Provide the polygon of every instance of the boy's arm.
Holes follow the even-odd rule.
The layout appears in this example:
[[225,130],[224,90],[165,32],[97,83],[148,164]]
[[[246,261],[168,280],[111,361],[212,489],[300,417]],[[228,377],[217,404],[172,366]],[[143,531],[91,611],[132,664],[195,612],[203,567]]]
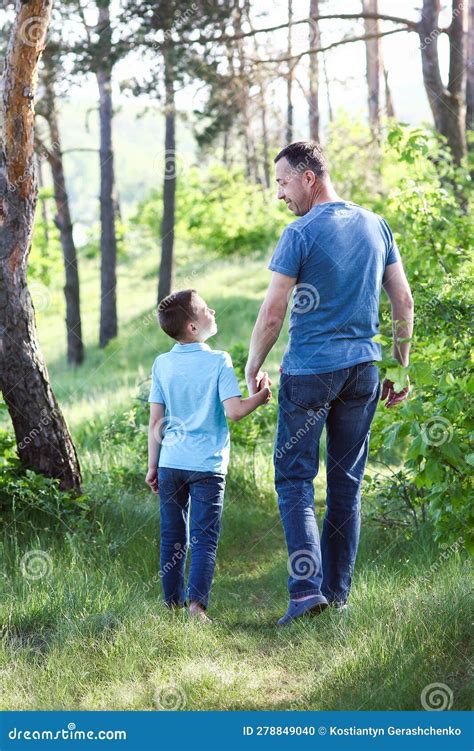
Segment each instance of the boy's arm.
[[270,401],[272,395],[269,386],[268,374],[265,372],[263,377],[259,384],[260,390],[255,394],[247,398],[243,398],[239,396],[228,398],[223,401],[224,408],[227,416],[235,423],[253,411],[259,406],[264,404]]
[[148,436],[148,469],[145,481],[149,486],[153,492],[158,493],[157,469],[161,444],[161,433],[163,424],[163,420],[165,412],[165,405],[161,403],[150,403],[150,414]]

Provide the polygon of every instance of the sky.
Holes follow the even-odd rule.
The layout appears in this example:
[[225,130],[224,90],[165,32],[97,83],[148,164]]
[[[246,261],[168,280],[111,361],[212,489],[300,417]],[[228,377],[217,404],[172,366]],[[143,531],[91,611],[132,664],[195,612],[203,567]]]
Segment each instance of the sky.
[[[431,114],[423,86],[418,35],[414,33],[402,33],[382,38],[382,49],[394,101],[396,115],[400,120],[412,123],[418,123],[431,120]],[[365,53],[364,42],[348,44],[328,51],[325,55],[333,111],[343,108],[356,115],[366,116]],[[283,23],[287,20],[287,0],[254,0],[254,28]],[[126,98],[120,93],[118,85],[120,80],[141,75],[148,70],[150,62],[142,62],[138,52],[116,66],[114,98],[116,102],[127,102]],[[341,38],[344,33],[363,34],[363,24],[350,21],[326,21],[320,23],[323,45]],[[409,0],[379,0],[379,12],[417,20],[420,10]],[[360,12],[361,0],[320,0],[321,13],[343,13]],[[257,36],[263,49],[267,42],[271,44],[276,54],[284,53],[286,48],[286,31]],[[202,101],[198,92],[189,88],[177,93],[178,108],[186,110]],[[307,117],[306,110],[307,106],[301,88],[297,85],[295,91],[295,121],[302,122]],[[307,48],[307,26],[301,25],[293,28],[295,53]],[[91,78],[83,82],[76,94],[80,99],[96,99],[96,82]],[[308,13],[309,0],[293,0],[294,21],[306,17]],[[323,128],[328,118],[327,95],[326,87],[322,81],[320,103]],[[307,57],[297,67],[296,75],[303,89],[307,84]],[[447,41],[444,34],[438,39],[441,62],[447,74]],[[449,24],[448,3],[443,3],[444,10],[440,18],[442,24]],[[394,25],[383,21],[382,30],[394,29]],[[280,87],[283,95],[285,83],[281,80]],[[187,8],[190,3],[183,3],[183,9]],[[284,100],[277,89],[279,99]]]

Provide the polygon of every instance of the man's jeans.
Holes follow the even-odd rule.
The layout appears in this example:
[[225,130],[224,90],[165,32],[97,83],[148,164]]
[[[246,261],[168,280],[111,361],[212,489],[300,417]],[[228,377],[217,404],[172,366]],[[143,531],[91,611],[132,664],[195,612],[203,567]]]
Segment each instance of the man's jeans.
[[[337,371],[315,375],[280,375],[278,426],[274,457],[275,471],[275,484],[288,550],[289,592],[292,599],[309,595],[319,595],[331,602],[345,602],[349,594],[360,534],[360,501],[361,485],[367,458],[370,428],[375,412],[380,392],[378,367],[371,363],[364,363]],[[327,503],[320,542],[315,514],[313,481],[318,471],[320,437],[325,424],[327,433]]]
[[162,581],[165,601],[168,606],[183,606],[186,600],[185,589],[185,569],[188,546],[188,526],[191,557],[188,581],[188,597],[190,601],[198,602],[207,609],[213,577],[220,529],[225,487],[225,476],[221,474],[160,467],[158,471],[158,481],[160,500],[160,528],[161,532],[160,553],[160,577]]

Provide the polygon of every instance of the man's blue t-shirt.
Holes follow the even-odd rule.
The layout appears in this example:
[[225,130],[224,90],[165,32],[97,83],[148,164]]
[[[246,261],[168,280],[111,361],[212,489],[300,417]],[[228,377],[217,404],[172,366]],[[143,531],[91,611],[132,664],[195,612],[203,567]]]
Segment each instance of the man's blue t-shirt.
[[169,352],[156,357],[152,369],[152,382],[148,402],[165,404],[164,428],[158,466],[165,467],[226,474],[229,461],[230,441],[228,426],[222,402],[227,398],[242,396],[229,353],[211,350],[207,343],[176,344]]
[[385,267],[400,260],[399,252],[387,222],[376,214],[348,201],[321,203],[285,228],[267,268],[296,279],[289,325],[289,341],[282,363],[282,371],[291,375],[316,374],[342,369],[359,363],[381,359],[381,347],[371,339],[379,332],[379,299]]

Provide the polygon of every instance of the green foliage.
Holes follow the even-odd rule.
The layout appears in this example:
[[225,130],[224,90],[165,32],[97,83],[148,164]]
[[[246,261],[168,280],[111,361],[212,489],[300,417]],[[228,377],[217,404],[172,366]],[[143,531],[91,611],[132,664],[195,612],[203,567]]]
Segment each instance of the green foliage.
[[[249,183],[241,171],[227,169],[221,166],[213,166],[206,172],[193,168],[186,173],[186,181],[178,175],[176,203],[176,236],[186,243],[191,243],[210,254],[225,257],[234,255],[243,256],[257,252],[264,253],[276,242],[282,229],[288,222],[288,212],[276,203],[273,196],[259,185]],[[141,203],[133,220],[135,225],[143,225],[157,238],[161,233],[162,195],[160,191],[153,191],[148,199]]]
[[[433,522],[436,538],[445,544],[461,538],[468,549],[473,550],[472,460],[473,417],[471,404],[474,382],[470,369],[470,329],[474,311],[472,296],[472,265],[467,258],[468,238],[472,225],[464,192],[470,178],[462,169],[454,166],[444,145],[425,131],[398,126],[388,134],[389,148],[411,167],[411,175],[389,196],[387,218],[395,231],[415,300],[415,327],[410,366],[406,371],[393,361],[384,361],[387,376],[402,386],[407,372],[413,385],[410,397],[401,407],[379,412],[372,433],[372,446],[382,453],[393,452],[391,458],[404,465],[403,476],[396,481],[390,480],[388,487],[394,508],[404,504],[409,516],[426,507],[428,518]],[[388,515],[386,491],[379,492],[381,516]]]
[[[272,399],[268,404],[258,408],[237,423],[230,423],[231,440],[233,444],[243,447],[247,453],[252,454],[259,445],[266,445],[273,441],[277,417],[277,406],[274,392]],[[230,348],[229,352],[232,358],[234,369],[238,378],[240,387],[243,395],[247,394],[247,388],[244,371],[248,353],[246,345],[239,343]]]
[[46,477],[31,470],[25,470],[20,463],[16,450],[14,436],[9,432],[0,429],[0,517],[4,526],[15,528],[16,532],[28,533],[32,530],[54,531],[55,532],[67,530],[77,532],[90,530],[94,523],[96,507],[87,496],[77,496],[60,490],[58,480]]
[[[28,260],[28,275],[30,279],[34,279],[45,285],[49,285],[52,279],[62,271],[62,252],[58,230],[52,219],[55,212],[55,205],[52,195],[52,191],[48,189],[42,189],[39,193],[38,207],[36,213],[31,250]],[[47,222],[44,219],[42,209],[43,202],[46,207]]]

